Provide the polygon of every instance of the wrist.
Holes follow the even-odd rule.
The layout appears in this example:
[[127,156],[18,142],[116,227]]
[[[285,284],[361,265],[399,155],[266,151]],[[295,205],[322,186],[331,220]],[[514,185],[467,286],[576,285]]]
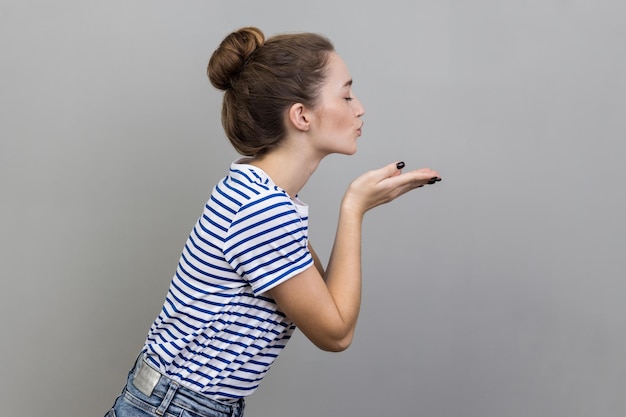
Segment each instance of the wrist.
[[346,195],[341,202],[340,208],[340,212],[341,216],[352,218],[359,220],[363,218],[365,213],[367,210],[363,207],[354,199]]

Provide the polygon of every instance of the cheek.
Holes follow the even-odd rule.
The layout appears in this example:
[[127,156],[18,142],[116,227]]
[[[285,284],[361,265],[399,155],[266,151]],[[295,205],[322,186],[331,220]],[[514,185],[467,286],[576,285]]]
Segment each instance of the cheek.
[[326,122],[326,126],[336,130],[340,130],[352,127],[353,123],[353,119],[351,113],[347,109],[343,108],[336,108],[331,110],[327,113]]

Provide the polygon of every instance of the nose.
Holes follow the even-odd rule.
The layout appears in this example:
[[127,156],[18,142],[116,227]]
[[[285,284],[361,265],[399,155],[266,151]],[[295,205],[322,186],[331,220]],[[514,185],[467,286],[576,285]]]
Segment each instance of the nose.
[[360,117],[364,115],[365,114],[365,110],[360,100],[358,99],[356,99],[356,103],[355,110],[356,117]]

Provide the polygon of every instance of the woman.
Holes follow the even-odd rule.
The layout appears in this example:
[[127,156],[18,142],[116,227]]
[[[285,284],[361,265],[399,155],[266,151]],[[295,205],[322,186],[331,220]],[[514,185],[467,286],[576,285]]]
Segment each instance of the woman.
[[216,185],[184,248],[162,310],[151,327],[142,352],[110,416],[180,414],[182,410],[197,416],[242,416],[245,397],[252,394],[297,327],[320,349],[341,352],[351,344],[361,303],[361,229],[364,214],[372,208],[388,202],[409,191],[440,180],[438,172],[426,168],[402,174],[403,161],[366,173],[352,182],[341,201],[336,237],[328,265],[324,268],[308,241],[308,208],[297,195],[324,157],[332,153],[355,154],[362,127],[363,106],[353,94],[351,75],[327,38],[311,33],[277,35],[266,40],[261,30],[248,26],[228,35],[211,57],[207,70],[212,85],[224,91],[222,121],[227,136],[243,158],[232,163],[229,174]]

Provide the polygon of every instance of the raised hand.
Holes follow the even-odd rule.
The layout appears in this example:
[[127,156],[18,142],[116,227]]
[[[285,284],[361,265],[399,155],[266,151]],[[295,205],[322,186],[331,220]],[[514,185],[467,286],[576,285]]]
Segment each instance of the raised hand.
[[345,208],[363,213],[379,205],[387,203],[412,190],[441,181],[441,178],[438,172],[429,168],[423,168],[402,173],[403,162],[393,163],[376,170],[369,171],[355,179],[348,188],[344,196],[343,204]]

